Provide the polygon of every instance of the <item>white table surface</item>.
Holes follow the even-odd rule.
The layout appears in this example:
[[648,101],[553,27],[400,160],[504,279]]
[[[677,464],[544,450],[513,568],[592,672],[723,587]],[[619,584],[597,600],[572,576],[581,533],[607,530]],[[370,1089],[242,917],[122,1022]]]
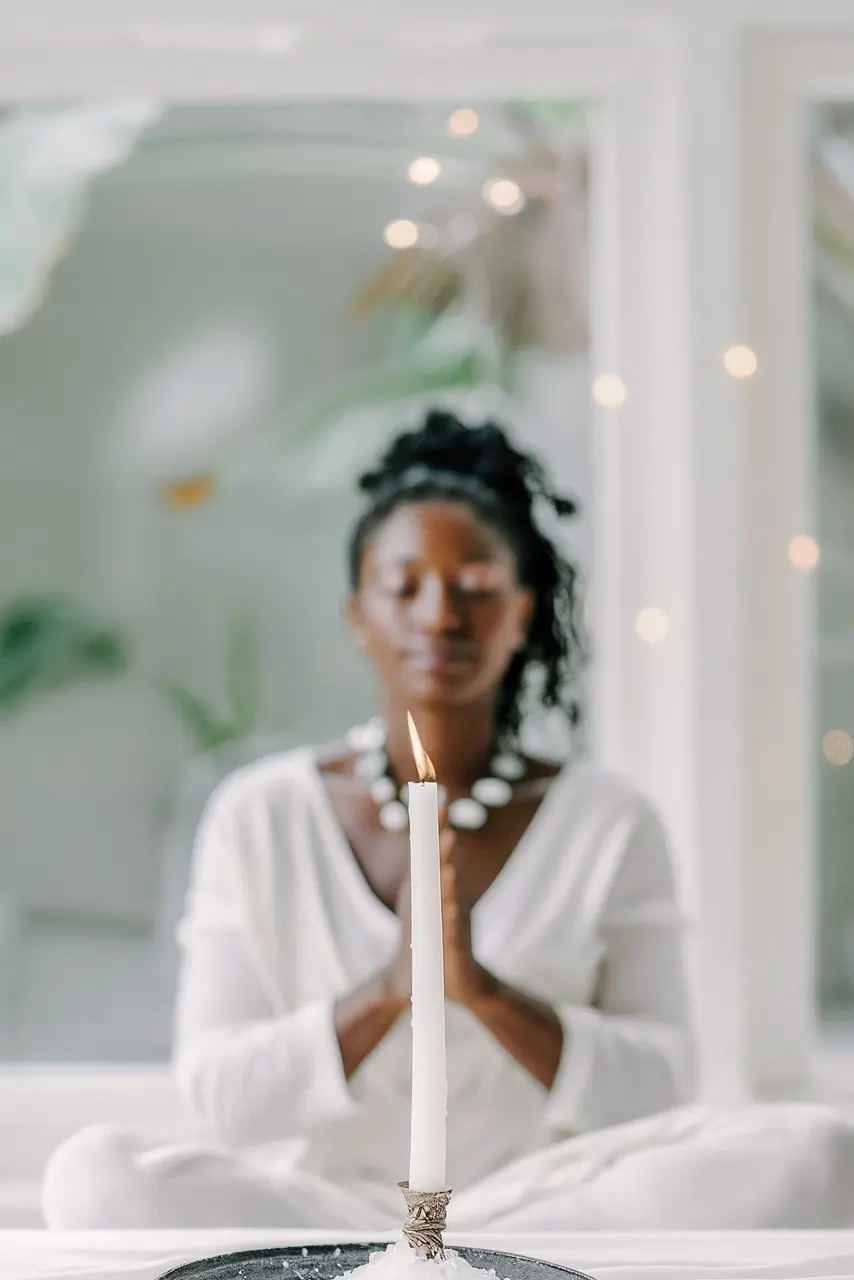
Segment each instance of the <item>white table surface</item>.
[[[469,1243],[568,1264],[601,1280],[784,1280],[837,1280],[854,1276],[854,1231],[836,1232],[594,1234],[510,1236],[495,1235],[448,1237],[448,1243]],[[243,1249],[328,1242],[342,1237],[318,1232],[159,1232],[61,1233],[10,1231],[0,1233],[0,1280],[154,1280],[164,1271],[182,1261]]]

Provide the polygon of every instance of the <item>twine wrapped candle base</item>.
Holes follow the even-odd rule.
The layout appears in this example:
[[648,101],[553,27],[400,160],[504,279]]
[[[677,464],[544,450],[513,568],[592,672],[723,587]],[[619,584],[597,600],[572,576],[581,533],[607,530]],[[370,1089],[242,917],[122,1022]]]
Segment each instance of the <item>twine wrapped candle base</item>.
[[404,1237],[411,1248],[418,1254],[429,1259],[444,1258],[443,1234],[446,1227],[446,1212],[451,1196],[451,1191],[430,1192],[412,1191],[407,1181],[398,1184],[406,1202],[407,1215],[403,1230]]

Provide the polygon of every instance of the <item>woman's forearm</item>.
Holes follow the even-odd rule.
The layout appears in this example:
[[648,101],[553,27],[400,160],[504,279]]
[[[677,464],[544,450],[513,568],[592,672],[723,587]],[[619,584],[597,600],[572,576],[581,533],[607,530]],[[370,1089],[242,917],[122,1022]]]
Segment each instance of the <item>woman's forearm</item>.
[[383,972],[341,998],[335,1005],[334,1022],[339,1044],[345,1077],[349,1079],[362,1063],[385,1037],[409,1004],[409,997],[396,990],[391,976]]
[[481,980],[466,1002],[469,1009],[507,1052],[546,1089],[551,1089],[556,1077],[564,1045],[564,1034],[561,1021],[553,1009],[503,983],[485,970],[481,970]]
[[[478,986],[466,999],[465,1004],[497,1041],[547,1090],[553,1086],[563,1049],[564,1035],[561,1021],[551,1008],[501,982],[482,969]],[[396,989],[393,979],[384,972],[343,997],[336,1003],[334,1019],[345,1077],[349,1079],[362,1063],[386,1036],[408,1006],[410,998]]]

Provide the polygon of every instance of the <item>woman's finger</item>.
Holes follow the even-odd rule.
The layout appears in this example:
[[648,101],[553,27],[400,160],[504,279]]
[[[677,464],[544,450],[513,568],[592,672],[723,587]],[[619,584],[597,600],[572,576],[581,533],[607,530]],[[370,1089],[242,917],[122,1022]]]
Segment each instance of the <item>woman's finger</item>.
[[411,885],[408,878],[402,882],[398,892],[395,907],[395,913],[407,926],[411,915]]
[[440,830],[440,855],[445,863],[452,858],[456,847],[456,833],[451,827],[445,827]]
[[448,896],[443,899],[442,906],[442,916],[443,924],[446,929],[450,927],[455,929],[458,925],[460,917],[460,908],[458,900],[455,896]]

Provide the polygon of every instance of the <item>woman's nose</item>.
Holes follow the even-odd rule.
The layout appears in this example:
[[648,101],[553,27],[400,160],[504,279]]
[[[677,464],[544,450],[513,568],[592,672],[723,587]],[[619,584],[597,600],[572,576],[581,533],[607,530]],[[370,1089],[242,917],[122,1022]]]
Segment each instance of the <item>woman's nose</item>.
[[415,613],[417,622],[426,629],[437,632],[443,632],[458,628],[461,620],[456,594],[451,586],[439,577],[424,580],[415,603]]

